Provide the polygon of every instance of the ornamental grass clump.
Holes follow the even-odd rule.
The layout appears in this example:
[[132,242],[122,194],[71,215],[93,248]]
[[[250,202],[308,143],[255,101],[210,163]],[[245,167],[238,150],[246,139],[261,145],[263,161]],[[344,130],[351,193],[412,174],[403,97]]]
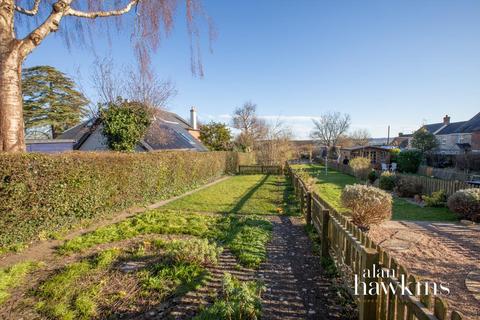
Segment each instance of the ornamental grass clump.
[[388,193],[375,187],[357,184],[352,185],[347,185],[343,190],[341,196],[342,205],[351,211],[353,222],[363,230],[368,230],[371,225],[379,224],[382,222],[390,219],[392,215],[392,196]]
[[475,189],[466,189],[460,190],[456,192],[448,198],[447,204],[450,210],[456,213],[460,218],[467,219],[477,219],[480,215],[480,189]]
[[355,176],[359,179],[363,181],[365,181],[367,178],[371,170],[371,163],[370,159],[362,157],[358,157],[353,159],[348,163],[353,170]]

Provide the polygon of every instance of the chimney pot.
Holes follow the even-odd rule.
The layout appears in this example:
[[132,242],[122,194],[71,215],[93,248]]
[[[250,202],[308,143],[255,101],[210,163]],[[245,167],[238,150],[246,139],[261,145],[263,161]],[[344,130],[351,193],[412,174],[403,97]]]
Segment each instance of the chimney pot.
[[444,126],[445,125],[449,125],[450,123],[450,116],[446,115],[443,119]]
[[197,130],[198,129],[197,118],[196,108],[192,106],[191,110],[190,111],[190,123],[193,130]]

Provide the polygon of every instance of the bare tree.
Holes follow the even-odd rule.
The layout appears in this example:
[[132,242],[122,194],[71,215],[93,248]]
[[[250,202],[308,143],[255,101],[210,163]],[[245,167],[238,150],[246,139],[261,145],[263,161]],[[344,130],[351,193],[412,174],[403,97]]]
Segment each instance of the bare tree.
[[[133,23],[123,24],[131,27],[132,32],[131,39],[136,55],[142,66],[148,66],[150,53],[158,48],[161,37],[164,33],[168,35],[173,26],[176,9],[183,0],[129,0],[103,1],[89,0],[85,1],[71,0],[0,0],[0,86],[1,90],[0,95],[0,151],[25,151],[22,96],[21,87],[21,66],[26,57],[50,34],[59,30],[62,31],[67,44],[77,44],[89,35],[92,42],[98,41],[98,33],[112,25],[119,28],[123,25],[108,17],[117,17],[128,16],[133,19]],[[185,0],[186,10],[187,29],[191,38],[192,66],[192,72],[202,75],[203,71],[199,59],[199,31],[195,21],[195,17],[206,17],[210,25],[210,20],[205,14],[199,0]],[[17,36],[24,33],[28,35],[23,38]]]
[[362,146],[368,146],[371,138],[370,132],[366,129],[355,129],[350,132],[339,137],[337,143],[343,147]]
[[169,100],[177,94],[175,86],[171,81],[160,79],[155,72],[151,71],[147,73],[143,71],[139,68],[129,70],[126,85],[126,95],[129,100],[141,102],[154,108],[160,108],[165,109]]
[[293,135],[291,130],[289,127],[285,126],[283,122],[277,120],[275,123],[266,125],[266,133],[264,139],[256,142],[255,145],[255,151],[257,162],[263,165],[282,165],[292,157],[293,149],[291,143],[291,139]]
[[121,97],[131,101],[137,101],[154,108],[165,109],[168,101],[177,94],[175,86],[171,81],[162,79],[152,70],[145,71],[140,66],[119,69],[111,59],[97,59],[94,63],[92,74],[92,83],[97,92],[100,103],[108,103],[116,100]]
[[310,136],[321,144],[329,148],[336,146],[339,139],[342,135],[346,133],[350,126],[351,120],[349,114],[342,114],[339,112],[326,112],[320,116],[319,120],[312,119],[314,124],[314,128]]
[[236,137],[236,142],[243,150],[248,152],[252,151],[255,143],[257,141],[265,138],[267,134],[268,129],[266,124],[264,120],[259,118],[256,114],[256,104],[250,102],[246,102],[242,107],[235,109],[233,116],[232,124],[234,128],[240,130],[240,134]]

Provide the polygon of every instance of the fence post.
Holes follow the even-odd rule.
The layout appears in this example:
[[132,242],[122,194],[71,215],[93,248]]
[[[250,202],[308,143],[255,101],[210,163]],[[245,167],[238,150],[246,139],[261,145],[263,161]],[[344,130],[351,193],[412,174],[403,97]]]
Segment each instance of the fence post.
[[306,217],[305,215],[306,223],[307,225],[311,225],[312,221],[312,196],[311,191],[308,191],[307,189],[306,196]]
[[359,276],[357,280],[359,280],[365,283],[367,292],[362,292],[363,286],[361,283],[357,285],[360,289],[360,294],[358,307],[359,311],[359,320],[376,320],[377,310],[377,295],[370,295],[367,289],[376,287],[377,277],[374,273],[374,269],[379,268],[379,255],[376,249],[368,248],[364,248],[362,251],[361,264],[359,272]]
[[325,258],[329,257],[329,251],[328,234],[329,214],[329,210],[322,210],[322,222],[321,243],[321,256]]

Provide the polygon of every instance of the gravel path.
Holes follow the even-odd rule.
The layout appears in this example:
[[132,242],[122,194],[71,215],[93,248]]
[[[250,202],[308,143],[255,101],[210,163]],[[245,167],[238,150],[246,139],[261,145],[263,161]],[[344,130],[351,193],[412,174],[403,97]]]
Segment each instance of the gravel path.
[[480,225],[466,226],[452,223],[432,222],[396,221],[390,221],[374,227],[369,232],[370,237],[386,249],[403,265],[410,271],[428,280],[443,283],[450,289],[450,294],[444,296],[451,308],[461,312],[469,319],[480,319]]

